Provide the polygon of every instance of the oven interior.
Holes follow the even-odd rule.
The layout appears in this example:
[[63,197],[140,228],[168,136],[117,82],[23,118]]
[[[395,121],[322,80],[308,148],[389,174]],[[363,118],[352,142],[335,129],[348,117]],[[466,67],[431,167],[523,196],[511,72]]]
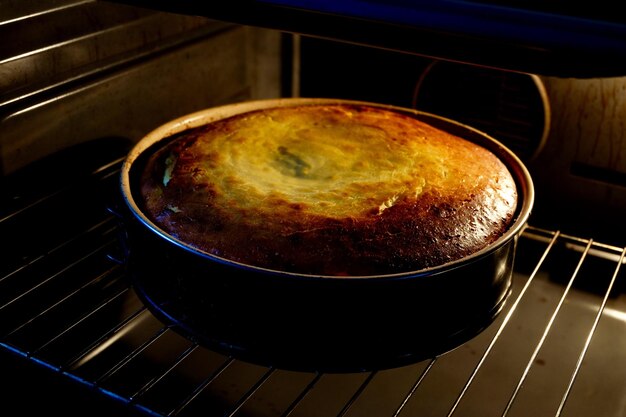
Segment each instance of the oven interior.
[[[622,215],[626,202],[626,103],[626,78],[613,73],[596,77],[559,76],[551,65],[544,75],[513,71],[414,54],[203,17],[98,1],[45,0],[34,2],[3,1],[0,51],[0,169],[0,233],[4,238],[0,276],[0,358],[5,385],[2,406],[17,413],[44,410],[72,415],[187,416],[510,416],[545,415],[618,417],[626,414],[626,285],[623,268],[626,243]],[[162,122],[205,107],[251,99],[283,96],[347,98],[394,104],[429,111],[472,125],[494,136],[517,153],[531,171],[537,192],[535,209],[518,243],[512,294],[495,322],[475,338],[446,354],[403,367],[358,373],[313,373],[261,366],[213,352],[187,339],[152,315],[135,295],[122,259],[115,205],[119,203],[118,176],[121,163],[133,143]],[[580,68],[594,69],[587,61]]]

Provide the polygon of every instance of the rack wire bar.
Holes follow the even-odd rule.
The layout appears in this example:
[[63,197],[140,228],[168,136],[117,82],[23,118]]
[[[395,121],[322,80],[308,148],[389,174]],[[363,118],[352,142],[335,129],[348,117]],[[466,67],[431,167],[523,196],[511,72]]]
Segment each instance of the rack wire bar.
[[501,324],[478,363],[475,367],[467,381],[461,390],[458,396],[449,411],[447,417],[451,416],[456,412],[457,408],[465,395],[471,384],[481,368],[510,320],[534,279],[541,266],[556,242],[560,232],[556,231],[543,254],[529,278],[515,300],[511,308],[510,308]]
[[169,416],[176,416],[181,412],[212,382],[217,378],[234,362],[234,358],[228,357],[217,370],[207,377],[190,393],[188,397],[184,399],[181,403],[171,410],[165,415]]
[[163,326],[154,334],[126,356],[124,357],[98,378],[94,381],[98,386],[104,381],[109,378],[144,351],[163,335],[168,329],[168,326]]
[[[85,360],[88,357],[108,340],[125,328],[143,312],[147,311],[146,307],[143,306],[123,320],[117,325],[110,329],[73,357],[60,367],[63,369],[74,369],[80,362]],[[64,331],[66,332],[100,310],[113,301],[113,299],[120,297],[131,289],[128,289],[119,293],[114,297],[105,301],[104,303],[96,307],[95,309],[79,319]]]
[[246,393],[242,395],[238,401],[234,405],[230,411],[225,415],[229,417],[233,417],[237,412],[260,388],[270,377],[276,370],[276,368],[270,367]]
[[145,393],[149,391],[153,387],[166,377],[179,365],[195,351],[199,346],[197,343],[193,343],[178,356],[165,371],[158,375],[154,377],[145,384],[138,390],[136,392],[129,396],[129,402],[133,403]]
[[280,417],[289,417],[293,412],[296,408],[312,390],[318,383],[323,375],[324,374],[317,372],[315,376],[306,386],[301,392],[295,400],[289,405],[285,411]]
[[[36,284],[29,289],[3,305],[0,306],[0,310],[6,308],[47,284],[51,281],[58,278],[62,274],[89,258],[93,257],[96,253],[100,252],[105,248],[109,246],[110,242],[105,242],[103,245],[93,250],[89,253],[77,260],[73,261],[60,270],[55,272],[54,274]],[[64,301],[67,297],[55,303],[41,312],[34,315],[29,319],[8,333],[9,336],[14,333],[51,309],[56,305]]]
[[[112,223],[113,217],[109,217],[96,224],[84,231],[73,235],[68,239],[58,244],[52,248],[32,258],[25,258],[23,263],[0,278],[0,283],[5,280],[10,278],[26,268],[31,267],[41,261],[48,257],[53,256],[58,252],[79,241],[89,235],[96,232],[101,229],[106,229],[100,232],[104,236],[118,229]],[[109,225],[109,229],[105,228]]]
[[[16,308],[31,308],[20,312],[20,321],[8,334],[0,334],[0,347],[91,386],[141,412],[152,417],[170,417],[187,414],[219,394],[221,377],[254,368],[233,396],[220,406],[219,415],[233,417],[245,414],[259,402],[274,402],[270,388],[283,379],[285,370],[248,364],[232,357],[225,357],[179,335],[172,329],[160,323],[138,299],[123,266],[106,257],[105,250],[112,247],[117,226],[104,206],[101,211],[86,214],[88,226],[43,249],[36,255],[24,256],[22,265],[0,278],[2,289],[10,286],[17,294],[3,294],[7,299],[0,308],[0,321],[12,323],[15,318],[9,317]],[[562,250],[576,261],[574,270],[563,283],[553,284],[559,288],[556,305],[547,315],[547,322],[538,329],[540,337],[527,356],[521,357],[522,367],[504,401],[502,416],[507,417],[520,403],[522,388],[528,383],[530,370],[547,344],[547,338],[557,330],[557,317],[561,317],[578,281],[584,277],[583,266],[599,259],[611,265],[610,283],[594,305],[591,329],[584,329],[586,338],[573,367],[562,371],[568,379],[566,388],[558,393],[557,417],[561,417],[576,384],[585,381],[579,375],[599,325],[626,261],[626,248],[609,245],[564,233],[527,226],[520,237],[537,251],[537,257],[524,266],[523,278],[495,326],[478,343],[477,356],[467,363],[468,376],[459,375],[460,380],[441,414],[451,417],[471,400],[470,388],[481,382],[484,370],[497,354],[497,349],[523,309],[537,284],[547,282],[548,258],[557,262]],[[409,373],[404,386],[387,409],[391,417],[410,415],[421,394],[453,354],[444,354],[418,364],[417,371],[409,366],[400,369]],[[331,384],[320,372],[304,373],[287,398],[271,415],[285,417],[308,416],[315,401],[310,401]],[[368,401],[375,401],[382,371],[372,371],[357,381],[333,408],[339,417],[355,417]],[[114,317],[106,320],[80,345],[65,345],[73,339],[67,335],[91,324],[94,317],[119,304],[125,307]],[[102,259],[102,270],[84,271],[84,276],[68,280],[61,271],[94,258]],[[32,349],[23,342],[28,334],[61,315],[64,322],[55,322],[51,333]],[[27,220],[30,213],[39,211],[38,204],[50,204],[50,198],[40,199],[34,197],[23,202],[29,209],[15,208],[20,215],[9,215],[0,229],[22,216]],[[121,159],[117,159],[106,167],[92,170],[93,184],[102,184],[114,177]],[[162,400],[157,395],[181,378],[186,378],[176,396]],[[53,295],[39,290],[52,279],[67,282],[68,286]],[[115,384],[145,365],[145,375],[132,375],[138,379],[133,385],[123,389]],[[40,269],[42,274],[23,288],[12,284],[31,272],[30,267]],[[133,341],[124,346],[124,351],[113,353],[113,341],[124,335],[132,336]],[[42,304],[28,307],[23,301],[33,292],[42,292]],[[78,245],[86,235],[90,245],[81,245],[82,252],[66,258],[70,246]],[[51,348],[64,349],[63,360],[56,361],[47,357]],[[167,357],[150,357],[164,346],[172,350]],[[195,366],[202,363],[207,357],[212,362],[206,366]],[[98,366],[82,368],[93,359]],[[107,289],[106,293],[92,294],[101,287]],[[80,186],[91,181],[75,181]],[[176,345],[166,345],[176,337]],[[64,204],[62,198],[53,204]]]
[[618,274],[626,256],[626,246],[622,251],[607,289],[596,315],[593,323],[577,361],[567,387],[555,415],[557,417],[561,416],[567,400],[569,397],[573,386],[577,378],[583,361],[586,355],[598,325],[606,306],[608,300],[618,276]]
[[348,411],[356,401],[360,395],[364,392],[365,388],[369,385],[373,378],[377,375],[377,371],[373,371],[368,374],[367,379],[365,379],[351,398],[346,402],[344,406],[337,415],[337,417],[344,417]]
[[571,276],[552,315],[547,324],[541,337],[529,359],[524,371],[517,384],[502,414],[502,417],[507,416],[513,403],[526,379],[532,365],[535,361],[541,348],[544,344],[549,332],[552,328],[556,318],[567,296],[571,289],[575,279],[592,245],[593,240],[589,240],[580,258],[575,270]]
[[422,382],[426,377],[426,376],[435,364],[437,360],[437,356],[436,358],[431,359],[426,367],[419,376],[414,383],[408,393],[404,399],[399,405],[395,411],[392,417],[398,417],[408,402]]

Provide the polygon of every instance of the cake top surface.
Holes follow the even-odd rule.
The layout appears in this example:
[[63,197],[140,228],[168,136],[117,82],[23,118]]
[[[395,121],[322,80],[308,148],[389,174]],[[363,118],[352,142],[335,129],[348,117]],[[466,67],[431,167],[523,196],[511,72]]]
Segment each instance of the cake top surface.
[[[402,252],[412,252],[406,267],[423,267],[457,258],[494,240],[505,230],[515,211],[517,195],[515,183],[504,163],[487,149],[402,113],[365,105],[320,104],[272,108],[241,114],[184,132],[160,150],[148,165],[142,181],[142,193],[149,216],[168,232],[210,253],[243,262],[273,268],[274,264],[266,260],[248,259],[241,253],[233,254],[233,248],[245,241],[290,256],[308,257],[284,247],[299,242],[318,244],[325,239],[335,238],[334,250],[361,251],[363,256],[375,256],[372,252],[381,250],[385,253],[395,246]],[[428,240],[441,253],[430,260],[417,263],[416,258],[427,257]],[[299,252],[320,250],[304,245]]]

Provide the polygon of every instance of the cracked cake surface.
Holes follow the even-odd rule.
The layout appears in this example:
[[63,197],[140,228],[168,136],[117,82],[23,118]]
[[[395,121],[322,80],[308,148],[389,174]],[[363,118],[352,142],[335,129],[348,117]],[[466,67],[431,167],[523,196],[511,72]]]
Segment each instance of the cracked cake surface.
[[353,276],[392,274],[436,266],[460,259],[484,248],[503,234],[512,221],[517,206],[517,192],[514,179],[503,162],[489,150],[403,113],[380,107],[357,104],[313,104],[278,107],[251,111],[190,129],[169,139],[147,162],[141,177],[142,210],[157,226],[177,239],[198,250],[240,263],[276,270],[318,275]]

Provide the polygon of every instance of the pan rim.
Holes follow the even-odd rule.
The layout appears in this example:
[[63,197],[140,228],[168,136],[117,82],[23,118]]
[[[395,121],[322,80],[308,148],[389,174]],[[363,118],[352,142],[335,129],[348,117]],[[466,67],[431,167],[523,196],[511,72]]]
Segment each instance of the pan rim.
[[[130,150],[123,162],[120,175],[120,186],[124,202],[133,217],[161,238],[195,255],[226,265],[230,265],[237,268],[266,275],[289,277],[291,279],[316,280],[395,280],[438,275],[474,262],[492,253],[518,236],[526,226],[534,204],[535,195],[533,182],[529,172],[520,158],[498,140],[480,130],[454,120],[431,113],[395,105],[367,101],[329,98],[280,98],[252,100],[227,104],[201,110],[176,118],[161,125],[142,137]],[[342,104],[370,106],[402,113],[420,119],[427,119],[448,128],[457,129],[463,133],[461,137],[484,147],[492,152],[504,163],[511,173],[516,183],[518,194],[518,203],[515,215],[507,230],[497,239],[483,248],[465,257],[435,266],[418,270],[385,274],[344,276],[311,274],[271,269],[243,263],[235,261],[202,251],[171,235],[153,222],[145,215],[133,197],[133,185],[131,181],[131,171],[136,160],[152,147],[171,136],[199,126],[231,116],[265,108],[296,106],[314,104]]]

